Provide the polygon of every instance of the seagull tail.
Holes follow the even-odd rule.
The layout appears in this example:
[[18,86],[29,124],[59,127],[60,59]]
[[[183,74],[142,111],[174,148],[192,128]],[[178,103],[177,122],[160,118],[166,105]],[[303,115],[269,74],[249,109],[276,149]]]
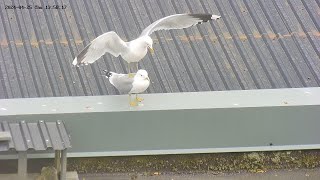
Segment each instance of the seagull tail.
[[77,56],[72,63],[74,66],[78,65],[78,63]]
[[107,71],[108,70],[103,70],[103,72],[104,72],[106,77],[109,78],[112,76],[113,72]]

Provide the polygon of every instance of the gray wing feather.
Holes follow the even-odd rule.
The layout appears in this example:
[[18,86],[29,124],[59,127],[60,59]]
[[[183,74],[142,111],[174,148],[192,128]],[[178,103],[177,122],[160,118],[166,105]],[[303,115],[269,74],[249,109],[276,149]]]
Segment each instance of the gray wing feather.
[[129,78],[127,74],[119,74],[113,73],[111,77],[109,79],[110,83],[113,85],[122,93],[128,94],[131,90],[133,86],[132,83],[133,85],[134,78]]
[[140,33],[140,37],[143,36],[152,34],[155,31],[161,30],[180,29],[186,28],[203,22],[207,22],[209,20],[215,20],[220,18],[221,17],[217,15],[207,14],[177,14],[169,16],[168,16],[158,20],[153,23],[143,30],[141,34]]
[[74,60],[72,64],[75,65],[93,63],[103,55],[106,53],[109,53],[116,57],[117,57],[125,50],[127,46],[125,42],[113,31],[111,31],[101,35],[96,38],[88,45],[84,48]]

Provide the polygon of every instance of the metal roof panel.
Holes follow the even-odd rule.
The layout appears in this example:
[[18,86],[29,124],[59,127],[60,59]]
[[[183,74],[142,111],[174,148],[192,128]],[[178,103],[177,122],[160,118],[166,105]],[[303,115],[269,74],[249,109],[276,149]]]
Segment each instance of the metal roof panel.
[[12,141],[0,141],[0,152],[12,150],[19,151],[24,151],[31,150],[41,151],[53,149],[54,150],[63,150],[71,147],[69,136],[62,121],[52,122],[46,122],[41,120],[36,123],[27,123],[24,121],[17,122],[13,122],[1,121],[0,124],[0,131],[9,131],[12,136]]
[[[100,73],[104,69],[121,73],[126,73],[126,62],[109,54],[105,55],[97,62],[88,66],[76,68],[71,65],[73,58],[94,38],[107,31],[115,31],[125,40],[131,40],[137,37],[143,29],[156,20],[175,13],[211,13],[223,16],[220,20],[182,30],[160,31],[153,34],[155,54],[146,56],[138,65],[148,71],[152,82],[146,93],[158,93],[258,89],[308,87],[318,87],[320,83],[320,26],[319,3],[314,0],[305,1],[293,0],[288,1],[232,0],[214,0],[184,1],[130,0],[104,1],[92,0],[64,1],[58,2],[67,6],[65,10],[35,10],[7,10],[3,8],[0,11],[0,99],[37,97],[99,95],[112,95],[120,93]],[[45,2],[38,0],[30,1],[23,0],[18,3],[46,6]],[[1,1],[0,6],[17,3],[17,1]]]

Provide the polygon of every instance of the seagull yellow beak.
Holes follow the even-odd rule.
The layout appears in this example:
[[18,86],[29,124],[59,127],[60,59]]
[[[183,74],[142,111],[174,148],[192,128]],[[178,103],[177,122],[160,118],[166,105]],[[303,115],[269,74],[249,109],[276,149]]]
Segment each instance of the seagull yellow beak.
[[144,79],[150,81],[149,77],[147,77]]
[[148,47],[149,50],[151,54],[154,54],[154,49],[152,47]]

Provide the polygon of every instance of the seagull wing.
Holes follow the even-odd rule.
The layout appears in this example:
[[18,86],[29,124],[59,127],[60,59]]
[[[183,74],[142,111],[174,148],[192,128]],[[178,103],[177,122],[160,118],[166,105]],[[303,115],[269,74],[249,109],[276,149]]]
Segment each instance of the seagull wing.
[[86,46],[74,60],[72,63],[74,65],[86,64],[95,62],[99,58],[106,53],[109,53],[116,57],[118,57],[121,53],[125,51],[127,47],[126,42],[123,41],[114,31],[110,31],[101,35],[94,39],[91,43]]
[[110,83],[118,89],[121,93],[128,94],[131,90],[133,86],[134,78],[130,78],[127,74],[124,74],[112,73],[112,75],[109,79]]
[[155,31],[161,30],[180,29],[187,28],[194,25],[199,24],[203,23],[201,22],[206,22],[210,20],[215,20],[220,18],[221,16],[209,14],[174,14],[176,15],[171,15],[158,20],[153,23],[146,28],[144,29],[140,35],[140,37],[143,36],[152,34]]

